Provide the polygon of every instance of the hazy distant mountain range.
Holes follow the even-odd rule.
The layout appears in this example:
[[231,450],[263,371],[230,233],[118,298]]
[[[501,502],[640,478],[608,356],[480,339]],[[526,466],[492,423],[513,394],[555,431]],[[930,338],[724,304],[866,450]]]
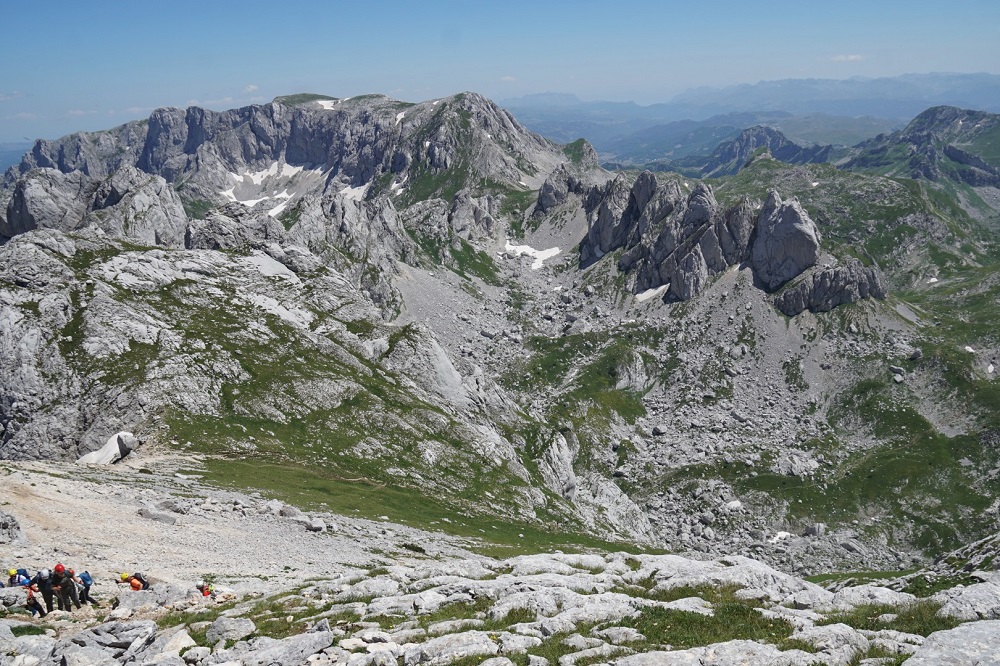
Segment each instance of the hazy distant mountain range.
[[735,138],[743,129],[760,123],[775,127],[799,143],[852,145],[883,132],[896,130],[929,106],[946,105],[993,112],[1000,111],[1000,76],[989,74],[912,74],[889,78],[836,80],[828,79],[791,79],[715,88],[700,87],[683,92],[668,102],[643,106],[632,102],[582,101],[573,95],[546,93],[505,100],[500,103],[530,129],[556,141],[567,142],[583,136],[591,142],[605,160],[637,164],[659,159],[674,159],[688,155],[710,153],[719,142]]

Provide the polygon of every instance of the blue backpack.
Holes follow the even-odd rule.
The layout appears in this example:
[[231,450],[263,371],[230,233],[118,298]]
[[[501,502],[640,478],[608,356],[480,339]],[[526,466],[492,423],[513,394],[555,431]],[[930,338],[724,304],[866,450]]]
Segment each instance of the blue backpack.
[[78,576],[84,585],[84,586],[89,587],[93,584],[93,580],[89,572],[85,571],[78,574]]

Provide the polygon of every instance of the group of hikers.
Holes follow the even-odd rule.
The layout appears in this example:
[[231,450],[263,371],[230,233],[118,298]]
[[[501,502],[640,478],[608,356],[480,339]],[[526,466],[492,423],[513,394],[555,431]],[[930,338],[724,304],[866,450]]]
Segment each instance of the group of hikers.
[[[45,568],[38,571],[34,576],[30,576],[27,570],[22,568],[8,570],[9,576],[6,587],[21,587],[26,589],[27,595],[25,606],[33,616],[37,615],[43,618],[54,610],[54,604],[60,610],[71,612],[74,606],[79,609],[87,602],[95,607],[101,605],[90,595],[94,580],[88,570],[78,573],[58,562],[52,569]],[[132,590],[149,590],[150,583],[142,573],[127,574],[121,573],[116,583],[129,585]],[[44,607],[38,598],[39,594],[44,602]],[[5,586],[0,582],[0,588]]]

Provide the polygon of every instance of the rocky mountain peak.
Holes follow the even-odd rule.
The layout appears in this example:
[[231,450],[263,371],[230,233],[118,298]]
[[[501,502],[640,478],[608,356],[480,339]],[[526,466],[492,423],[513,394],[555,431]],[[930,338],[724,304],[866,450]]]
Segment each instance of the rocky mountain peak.
[[948,106],[939,106],[928,109],[916,117],[904,129],[888,134],[882,134],[860,144],[854,148],[854,154],[841,166],[846,169],[872,171],[889,175],[924,179],[934,182],[951,181],[974,187],[1000,187],[1000,161],[988,147],[994,145],[1000,135],[1000,115]]
[[788,139],[782,132],[770,126],[757,125],[741,131],[736,138],[722,143],[717,147],[701,170],[704,177],[716,177],[736,174],[755,158],[765,153],[780,161],[795,164],[819,163],[829,161],[834,146],[801,146]]
[[[710,185],[699,182],[686,196],[682,196],[679,181],[671,179],[660,185],[652,172],[644,172],[635,179],[626,198],[624,181],[616,180],[607,189],[593,191],[591,197],[591,224],[587,236],[581,244],[581,265],[620,248],[624,250],[617,269],[633,276],[636,293],[664,287],[667,299],[689,300],[705,289],[710,277],[747,262],[763,289],[774,291],[816,264],[819,256],[821,236],[817,227],[796,199],[783,200],[776,190],[770,190],[761,208],[755,212],[747,199],[728,209],[722,209]],[[884,283],[881,288],[849,288],[834,290],[845,303],[870,295],[884,298]],[[839,275],[838,285],[859,274],[849,271]],[[864,279],[866,286],[870,281],[866,273]]]
[[819,258],[820,234],[814,223],[795,198],[783,203],[776,190],[771,189],[758,217],[757,234],[751,253],[752,264],[756,274],[766,288],[773,291],[815,264]]

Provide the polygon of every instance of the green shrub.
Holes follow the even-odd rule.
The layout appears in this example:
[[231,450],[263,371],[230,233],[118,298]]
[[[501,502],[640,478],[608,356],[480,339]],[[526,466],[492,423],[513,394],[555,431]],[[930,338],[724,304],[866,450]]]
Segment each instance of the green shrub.
[[37,625],[20,625],[11,627],[12,634],[16,637],[36,635],[44,635],[46,632],[45,628]]

